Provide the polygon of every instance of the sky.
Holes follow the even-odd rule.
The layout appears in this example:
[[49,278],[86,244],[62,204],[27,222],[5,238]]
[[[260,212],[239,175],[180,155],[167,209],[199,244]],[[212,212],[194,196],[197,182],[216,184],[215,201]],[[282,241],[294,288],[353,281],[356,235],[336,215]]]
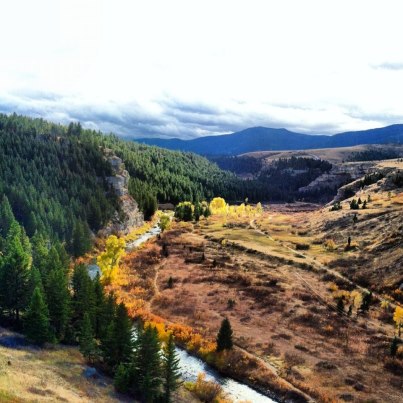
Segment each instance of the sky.
[[228,133],[255,126],[282,128],[308,134],[331,134],[344,131],[368,129],[403,122],[403,2],[399,0],[144,0],[2,0],[0,34],[0,112],[38,116],[57,122],[79,121],[86,127],[130,137],[176,137],[186,139],[207,135]]

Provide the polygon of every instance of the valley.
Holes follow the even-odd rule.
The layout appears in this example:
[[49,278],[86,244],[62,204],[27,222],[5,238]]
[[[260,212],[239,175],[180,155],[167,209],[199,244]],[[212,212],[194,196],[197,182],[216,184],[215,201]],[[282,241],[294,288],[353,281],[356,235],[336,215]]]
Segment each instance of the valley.
[[[168,391],[171,401],[238,402],[249,398],[287,402],[402,401],[403,350],[400,341],[402,292],[403,166],[401,146],[368,145],[345,148],[251,153],[216,161],[227,164],[233,172],[225,171],[203,157],[128,142],[71,124],[68,128],[26,118],[0,115],[1,147],[0,262],[0,318],[4,336],[24,340],[22,347],[2,346],[2,359],[17,364],[4,365],[0,385],[5,401],[31,401],[39,394],[44,400],[89,401],[137,401],[157,401],[166,387],[163,371],[169,342],[172,354],[179,354],[192,368],[192,375],[179,382],[180,368],[170,367],[173,387]],[[230,347],[219,350],[218,336],[226,319],[230,325]],[[32,362],[35,358],[40,374],[47,374],[47,383],[34,376]],[[89,380],[82,375],[87,368],[97,371],[97,378]],[[26,375],[21,383],[15,376],[21,367]],[[205,368],[210,377],[197,376],[198,368]],[[38,150],[30,160],[30,148]],[[137,379],[153,379],[154,385]],[[18,385],[11,394],[10,382]],[[386,159],[393,152],[400,157]],[[40,194],[49,195],[46,204]],[[133,323],[139,338],[133,337]],[[69,377],[67,367],[75,368]]]

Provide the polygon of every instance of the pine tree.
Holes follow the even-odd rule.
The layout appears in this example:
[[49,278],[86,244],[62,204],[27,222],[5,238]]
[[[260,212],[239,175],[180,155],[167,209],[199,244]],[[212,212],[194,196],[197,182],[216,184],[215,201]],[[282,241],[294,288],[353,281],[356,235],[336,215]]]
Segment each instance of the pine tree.
[[143,331],[138,334],[138,345],[135,357],[135,377],[138,390],[145,402],[154,402],[160,392],[160,387],[162,382],[160,346],[156,329],[148,325]]
[[47,242],[43,236],[40,233],[36,232],[32,238],[32,259],[33,259],[32,263],[34,267],[38,269],[43,277],[46,277],[46,268],[48,261],[47,257],[49,252]]
[[9,311],[11,317],[15,319],[18,324],[20,316],[20,312],[26,308],[28,296],[31,261],[30,248],[29,240],[22,229],[15,220],[11,225],[7,235],[4,256],[0,263],[0,306],[4,309]]
[[172,393],[177,389],[180,384],[180,380],[179,359],[176,354],[174,341],[172,333],[169,338],[166,344],[163,349],[162,366],[163,379],[164,399],[164,403],[170,403],[172,400]]
[[116,314],[113,320],[108,327],[107,334],[101,345],[103,356],[105,361],[112,369],[121,363],[129,362],[131,359],[133,349],[132,332],[132,327],[130,319],[128,315],[127,310],[123,303],[117,305]]
[[33,342],[40,345],[52,340],[52,337],[49,326],[49,316],[48,309],[44,301],[43,296],[39,287],[36,287],[32,296],[28,309],[24,318],[24,329],[28,339]]
[[9,202],[8,198],[4,195],[0,204],[0,236],[4,237],[4,239],[7,235],[11,225],[15,220],[15,218]]
[[340,315],[344,313],[344,311],[345,307],[343,298],[339,298],[337,302],[337,310]]
[[130,387],[132,382],[132,374],[131,367],[130,365],[121,363],[118,367],[115,374],[114,379],[114,384],[115,390],[121,393],[128,393]]
[[60,268],[51,271],[48,277],[46,291],[47,302],[49,309],[50,323],[58,340],[63,340],[70,315],[70,294],[68,288],[68,280],[64,271]]
[[72,278],[73,297],[72,298],[72,322],[77,332],[80,327],[85,313],[88,313],[93,329],[95,326],[95,297],[93,283],[88,274],[86,266],[82,264],[75,266]]
[[40,272],[36,267],[32,267],[30,271],[29,281],[28,286],[28,291],[29,295],[32,295],[36,287],[40,288],[41,293],[45,298],[45,294],[41,276]]
[[82,323],[79,338],[80,351],[83,355],[89,362],[93,362],[97,354],[97,346],[95,341],[92,327],[90,318],[88,313],[85,313]]
[[369,309],[372,302],[372,292],[367,292],[363,294],[362,303],[360,308],[362,312],[367,312]]
[[71,243],[71,252],[74,257],[79,257],[86,253],[91,247],[90,232],[87,224],[77,220],[74,225]]
[[96,321],[97,322],[96,337],[103,341],[107,335],[109,325],[113,320],[115,316],[116,310],[116,301],[114,296],[112,293],[107,296],[103,298],[103,304],[99,308],[97,312],[97,316]]
[[393,357],[395,357],[397,353],[399,341],[397,337],[395,336],[392,341],[390,347],[390,355]]
[[222,351],[227,349],[231,349],[233,347],[233,343],[232,338],[233,332],[229,321],[226,317],[222,322],[217,337],[217,352]]

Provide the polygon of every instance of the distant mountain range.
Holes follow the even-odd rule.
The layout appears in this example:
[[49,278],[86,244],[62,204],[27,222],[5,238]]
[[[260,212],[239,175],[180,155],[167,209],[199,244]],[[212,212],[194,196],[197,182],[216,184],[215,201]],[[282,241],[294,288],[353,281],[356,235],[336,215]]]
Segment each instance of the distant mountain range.
[[257,151],[280,150],[296,150],[341,147],[345,147],[366,144],[374,144],[403,143],[403,124],[396,124],[391,126],[361,131],[356,131],[341,133],[333,135],[310,135],[292,132],[285,129],[277,129],[261,127],[255,127],[246,129],[232,134],[202,137],[190,140],[172,139],[148,138],[136,139],[135,141],[168,149],[175,150],[188,151],[204,155],[236,155],[249,152]]

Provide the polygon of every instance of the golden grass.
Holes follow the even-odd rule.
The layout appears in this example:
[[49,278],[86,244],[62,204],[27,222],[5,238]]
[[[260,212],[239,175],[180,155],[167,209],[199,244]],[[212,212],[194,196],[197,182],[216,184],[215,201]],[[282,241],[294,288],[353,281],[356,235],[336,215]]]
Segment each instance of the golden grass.
[[7,348],[0,346],[0,402],[52,402],[56,401],[75,402],[88,402],[92,401],[103,402],[116,402],[120,401],[114,393],[111,379],[102,377],[103,387],[95,380],[87,380],[82,373],[86,366],[77,348],[69,347],[53,347],[48,350],[27,347],[16,349]]

